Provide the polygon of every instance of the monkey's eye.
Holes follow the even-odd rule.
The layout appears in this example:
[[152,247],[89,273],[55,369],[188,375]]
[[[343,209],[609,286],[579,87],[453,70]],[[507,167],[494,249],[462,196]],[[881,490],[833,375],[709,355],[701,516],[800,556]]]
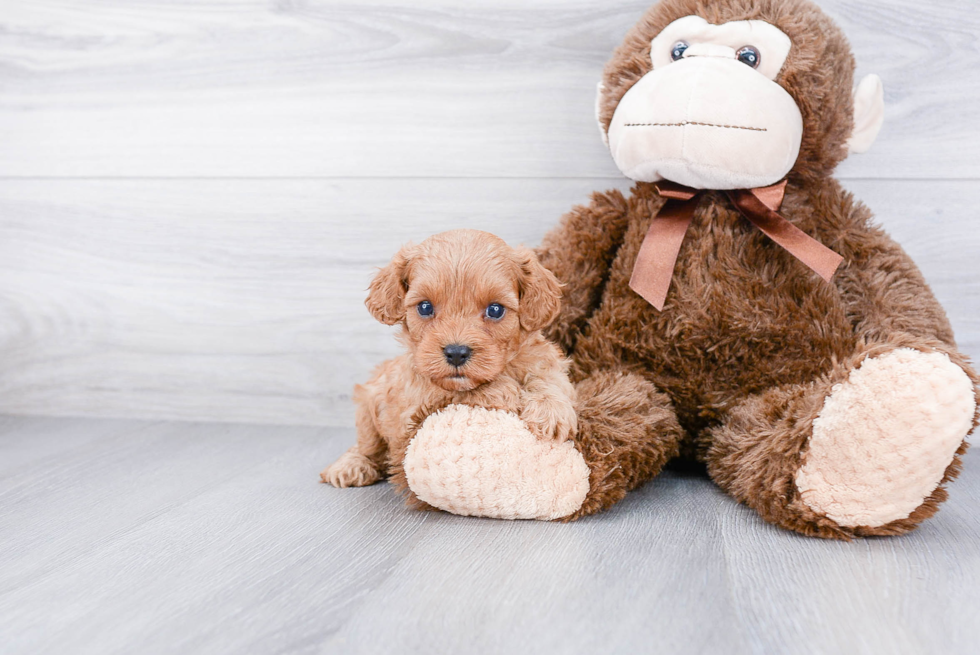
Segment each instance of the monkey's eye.
[[759,65],[761,60],[761,56],[757,48],[750,46],[746,46],[737,51],[736,56],[739,61],[753,68],[757,68]]
[[495,320],[500,320],[504,315],[506,310],[503,306],[498,303],[492,303],[488,305],[485,311],[485,316],[490,319]]
[[425,300],[420,302],[417,306],[417,310],[418,314],[422,317],[429,317],[433,316],[434,312],[434,305],[429,301]]
[[680,41],[674,45],[671,51],[671,57],[674,62],[682,58],[685,52],[688,48],[689,44],[683,41]]

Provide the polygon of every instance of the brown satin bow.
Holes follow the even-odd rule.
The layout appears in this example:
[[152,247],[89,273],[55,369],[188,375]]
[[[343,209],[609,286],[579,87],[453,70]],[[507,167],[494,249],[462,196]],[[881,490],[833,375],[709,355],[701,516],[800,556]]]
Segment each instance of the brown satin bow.
[[[684,237],[698,205],[700,191],[667,181],[655,183],[658,194],[668,201],[653,220],[641,247],[628,286],[659,310],[663,309],[674,268]],[[830,281],[843,258],[802,231],[777,212],[785,196],[786,180],[770,187],[727,191],[728,197],[739,211],[760,230],[827,281]]]

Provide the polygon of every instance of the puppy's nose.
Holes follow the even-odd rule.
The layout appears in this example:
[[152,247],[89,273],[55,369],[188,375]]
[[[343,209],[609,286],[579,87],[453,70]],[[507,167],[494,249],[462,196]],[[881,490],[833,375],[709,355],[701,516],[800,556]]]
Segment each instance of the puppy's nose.
[[448,363],[455,367],[460,367],[465,364],[472,354],[471,348],[467,346],[458,344],[451,344],[444,347],[443,352]]

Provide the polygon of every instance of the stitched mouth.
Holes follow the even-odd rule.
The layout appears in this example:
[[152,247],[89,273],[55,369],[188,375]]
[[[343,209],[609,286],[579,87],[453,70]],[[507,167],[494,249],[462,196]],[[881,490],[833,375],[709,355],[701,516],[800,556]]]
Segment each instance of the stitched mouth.
[[685,121],[677,123],[626,123],[624,127],[672,127],[695,126],[709,127],[727,129],[732,129],[761,132],[767,132],[767,128],[762,128],[743,126],[715,124],[692,121]]

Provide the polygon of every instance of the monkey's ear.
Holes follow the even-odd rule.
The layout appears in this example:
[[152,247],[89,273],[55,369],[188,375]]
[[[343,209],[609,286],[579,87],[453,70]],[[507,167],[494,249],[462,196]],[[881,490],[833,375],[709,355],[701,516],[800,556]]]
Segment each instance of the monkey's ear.
[[604,144],[608,149],[609,146],[607,132],[602,123],[601,116],[601,105],[605,89],[604,83],[601,79],[597,85],[595,104],[595,119],[602,139]]
[[520,284],[519,314],[521,326],[528,331],[536,331],[548,326],[557,318],[560,311],[562,294],[561,285],[553,273],[544,267],[530,249],[518,248],[517,253],[521,266],[522,274]]
[[846,145],[849,154],[867,152],[875,141],[882,126],[884,118],[884,97],[882,81],[878,76],[873,74],[864,77],[854,91],[854,130]]
[[414,246],[409,244],[402,247],[389,264],[378,271],[369,286],[369,294],[365,302],[367,309],[377,320],[387,325],[393,325],[405,319],[404,299],[408,288],[407,276],[409,263],[414,252]]

